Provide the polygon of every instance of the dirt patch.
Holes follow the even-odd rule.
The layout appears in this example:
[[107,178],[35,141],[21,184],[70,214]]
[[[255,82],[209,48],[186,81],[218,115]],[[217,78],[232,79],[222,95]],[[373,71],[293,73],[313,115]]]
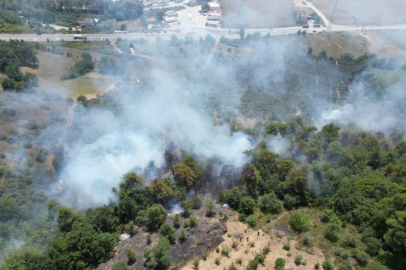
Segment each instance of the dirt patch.
[[[231,249],[234,240],[238,245],[242,244],[238,249],[233,252],[227,257],[221,256],[221,250],[219,254],[214,250],[208,254],[207,260],[200,260],[199,269],[220,269],[227,268],[234,262],[238,269],[245,269],[249,261],[253,259],[256,253],[259,253],[264,247],[270,247],[271,251],[268,255],[265,261],[265,269],[274,269],[276,258],[283,258],[286,262],[286,269],[312,269],[316,263],[322,263],[324,259],[323,253],[319,249],[315,248],[313,254],[308,253],[297,249],[298,243],[292,233],[284,226],[285,220],[277,221],[276,226],[270,225],[265,232],[261,232],[259,236],[255,233],[256,231],[246,226],[248,225],[239,222],[236,215],[228,219],[227,226],[228,234],[223,236],[223,242],[218,246],[220,250],[226,248]],[[306,265],[295,266],[294,261],[296,255],[302,255],[304,261],[306,261]],[[291,244],[291,250],[287,251],[283,249],[283,244],[289,241]],[[192,259],[183,269],[191,269]],[[223,260],[219,266],[215,262],[216,257]],[[242,259],[242,264],[240,267],[235,261],[240,258]],[[285,232],[281,238],[275,236],[281,231]],[[247,236],[251,236],[249,240],[247,241]],[[289,258],[287,253],[292,253]],[[288,241],[288,237],[294,238]],[[253,247],[248,243],[254,243]],[[241,236],[243,240],[240,242]]]

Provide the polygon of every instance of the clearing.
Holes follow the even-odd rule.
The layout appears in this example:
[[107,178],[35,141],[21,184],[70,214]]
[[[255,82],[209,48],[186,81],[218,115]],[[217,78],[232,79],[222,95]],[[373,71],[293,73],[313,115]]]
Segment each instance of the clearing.
[[[372,24],[376,25],[385,24],[401,24],[406,22],[406,14],[403,9],[404,5],[404,0],[387,0],[383,1],[379,0],[367,1],[341,0],[338,3],[335,21],[335,24],[344,25],[359,24],[360,26],[364,24]],[[335,0],[312,0],[313,4],[330,20],[332,15],[332,11]]]
[[224,28],[237,28],[243,26],[247,28],[272,27],[279,27],[294,26],[295,22],[292,10],[294,6],[294,0],[275,0],[271,1],[255,0],[219,0],[219,2],[223,11],[223,19],[225,23]]

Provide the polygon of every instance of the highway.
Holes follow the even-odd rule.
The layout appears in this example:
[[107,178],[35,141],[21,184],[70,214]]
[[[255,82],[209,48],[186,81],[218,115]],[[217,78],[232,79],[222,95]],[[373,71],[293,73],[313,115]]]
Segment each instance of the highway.
[[[237,29],[205,28],[194,27],[192,28],[178,27],[166,28],[166,33],[162,31],[159,33],[141,33],[143,32],[131,33],[95,34],[87,34],[87,39],[93,41],[98,41],[107,39],[112,40],[119,38],[133,40],[142,38],[148,41],[153,41],[158,37],[167,40],[174,34],[178,37],[183,38],[187,33],[191,33],[194,38],[204,37],[209,33],[218,40],[221,36],[224,36],[231,39],[240,37]],[[55,34],[44,34],[40,35],[34,34],[0,34],[0,40],[6,40],[15,39],[20,40],[42,42],[46,42],[48,39],[52,41],[68,40],[72,42],[74,34],[65,34],[57,33]],[[306,30],[307,33],[311,33],[314,31],[321,32],[326,27],[304,29],[301,27],[287,27],[285,28],[280,28],[266,29],[262,28],[258,29],[245,29],[245,34],[252,34],[258,31],[263,37],[269,33],[272,36],[296,34],[298,30]],[[369,31],[390,30],[406,30],[406,24],[402,25],[383,25],[377,26],[371,25],[362,27],[339,25],[334,25],[332,29],[333,32],[350,32],[359,31],[363,28]]]

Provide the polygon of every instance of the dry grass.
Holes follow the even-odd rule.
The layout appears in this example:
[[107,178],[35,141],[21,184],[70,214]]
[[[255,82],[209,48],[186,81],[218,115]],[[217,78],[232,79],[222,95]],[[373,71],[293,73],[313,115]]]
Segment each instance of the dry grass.
[[[398,24],[406,22],[406,14],[404,11],[404,0],[381,0],[365,1],[343,0],[339,0],[336,15],[335,23],[343,25],[356,24]],[[330,21],[335,0],[313,0],[314,4]]]
[[224,18],[227,27],[236,27],[243,26],[248,28],[265,27],[272,27],[293,26],[295,23],[292,12],[293,4],[293,0],[275,0],[271,1],[255,0],[220,0],[219,2],[224,12],[223,20]]
[[318,56],[321,51],[324,50],[327,52],[328,57],[332,57],[336,59],[340,58],[340,56],[346,53],[350,53],[356,57],[368,52],[369,43],[367,39],[361,34],[357,33],[344,33],[339,32],[331,34],[331,41],[328,37],[326,33],[314,33],[306,35],[306,47],[311,47],[313,50],[313,55]]

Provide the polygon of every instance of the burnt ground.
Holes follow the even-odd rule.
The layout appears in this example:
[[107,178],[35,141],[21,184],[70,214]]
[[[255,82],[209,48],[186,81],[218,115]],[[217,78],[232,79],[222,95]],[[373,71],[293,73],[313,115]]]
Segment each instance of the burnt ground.
[[[176,230],[176,243],[171,245],[170,249],[172,265],[176,265],[180,267],[184,266],[188,262],[198,258],[201,258],[204,253],[209,253],[223,242],[223,237],[227,230],[225,223],[221,220],[222,216],[219,214],[210,218],[205,216],[205,206],[198,210],[191,210],[191,214],[197,218],[197,225],[195,228],[188,230],[189,236],[188,240],[181,243],[178,238],[181,227]],[[152,233],[152,242],[149,246],[146,240],[148,232],[145,227],[141,227],[137,234],[125,240],[119,242],[108,261],[100,265],[95,269],[102,270],[112,269],[115,263],[122,261],[127,261],[126,253],[129,248],[132,248],[136,253],[136,262],[128,267],[131,269],[139,269],[143,267],[146,268],[143,253],[144,249],[153,249],[156,245],[158,241],[158,232]],[[172,214],[168,214],[167,216],[166,223],[173,224]],[[218,212],[228,212],[228,209],[221,209],[218,205]],[[181,216],[181,226],[185,220],[185,218]],[[210,227],[210,232],[206,234],[206,228]]]

